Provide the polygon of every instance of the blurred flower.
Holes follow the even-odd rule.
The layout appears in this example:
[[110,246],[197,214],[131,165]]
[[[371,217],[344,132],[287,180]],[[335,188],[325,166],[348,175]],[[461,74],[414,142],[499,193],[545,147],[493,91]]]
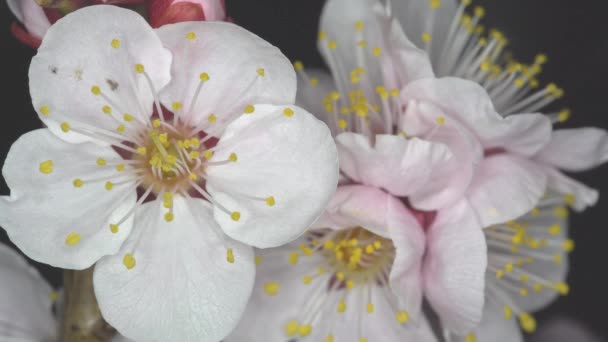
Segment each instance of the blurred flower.
[[225,0],[219,0],[151,0],[149,7],[150,24],[154,27],[159,27],[163,25],[168,24],[186,21],[226,21]]
[[580,342],[601,342],[605,340],[598,337],[583,324],[567,317],[556,317],[548,321],[530,340],[532,342],[569,342],[573,341]]
[[197,0],[193,1],[183,0],[153,0],[149,1],[139,0],[7,0],[8,5],[19,22],[12,23],[11,30],[14,36],[23,43],[37,49],[50,25],[66,14],[83,7],[99,4],[107,4],[118,5],[142,12],[147,12],[150,24],[156,28],[166,24],[188,21],[223,21],[227,20],[224,0]]
[[111,6],[91,6],[66,16],[51,27],[29,69],[30,91],[35,108],[48,128],[26,133],[11,147],[2,171],[12,194],[0,200],[0,222],[13,242],[33,259],[59,267],[83,269],[98,261],[94,276],[95,291],[104,318],[127,337],[142,341],[151,335],[161,340],[220,340],[233,328],[244,309],[255,279],[252,247],[275,247],[297,238],[320,215],[335,189],[337,178],[336,148],[327,127],[307,112],[295,106],[296,79],[292,66],[278,49],[245,30],[228,23],[189,22],[167,26],[155,31],[135,12]]

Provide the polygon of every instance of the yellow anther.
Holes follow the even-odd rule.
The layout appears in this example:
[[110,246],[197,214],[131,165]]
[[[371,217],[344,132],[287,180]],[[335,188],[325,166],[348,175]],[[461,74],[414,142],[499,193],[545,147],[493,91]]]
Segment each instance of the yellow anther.
[[545,64],[548,60],[548,59],[547,55],[543,54],[538,54],[535,58],[535,63],[540,65]]
[[544,285],[539,283],[535,283],[537,284],[534,284],[533,288],[535,292],[540,292],[544,289]]
[[336,274],[336,278],[341,281],[344,280],[345,276],[343,272],[337,272]]
[[310,276],[304,276],[303,279],[303,283],[306,284],[310,284],[312,281],[312,277]]
[[345,129],[347,126],[347,121],[344,119],[339,119],[338,122],[338,127],[341,129]]
[[161,120],[159,119],[155,119],[152,121],[153,127],[157,128],[161,126]]
[[293,65],[295,70],[298,71],[302,71],[304,68],[303,63],[300,61],[295,61]]
[[483,18],[485,15],[485,10],[484,8],[480,6],[476,6],[474,10],[474,14],[476,17]]
[[561,231],[561,226],[558,224],[554,224],[548,228],[548,232],[552,235],[559,235]]
[[355,286],[355,282],[352,280],[347,280],[346,283],[346,287],[349,289],[353,289]]
[[208,74],[209,73],[204,72],[200,74],[199,77],[202,82],[205,82],[209,80],[210,78]]
[[292,117],[294,114],[294,110],[290,108],[285,108],[283,111],[283,115],[285,115],[287,117]]
[[262,263],[263,259],[263,257],[258,255],[256,257],[255,255],[254,261],[255,259],[255,264],[258,265],[260,265]]
[[334,342],[334,338],[333,335],[329,334],[331,335],[329,335],[325,338],[323,342]]
[[528,289],[524,288],[521,288],[519,292],[520,296],[525,297],[528,295]]
[[143,65],[141,64],[136,64],[134,67],[136,72],[139,73],[144,73],[145,71],[145,69]]
[[344,313],[346,310],[346,302],[344,300],[340,300],[337,306],[337,312],[340,313]]
[[237,155],[236,153],[232,153],[230,154],[228,159],[232,162],[236,162],[238,159]]
[[247,105],[244,109],[244,113],[246,114],[250,114],[254,112],[255,111],[255,107],[252,105]]
[[91,91],[94,95],[100,95],[101,93],[101,91],[99,87],[97,86],[92,86]]
[[366,48],[367,46],[367,42],[366,40],[362,40],[358,42],[357,45],[361,48]]
[[444,125],[446,120],[444,116],[441,116],[436,119],[436,123],[441,126],[442,125]]
[[519,322],[521,327],[525,332],[530,333],[534,332],[536,329],[536,322],[534,318],[534,317],[527,313],[521,313],[519,316]]
[[147,151],[146,147],[140,146],[141,147],[137,147],[136,152],[141,155],[146,155]]
[[565,252],[571,252],[574,250],[575,244],[573,240],[571,239],[567,239],[562,243],[562,247]]
[[189,157],[192,159],[198,159],[200,156],[200,152],[195,150],[196,151],[190,151],[189,153]]
[[213,156],[214,152],[210,150],[206,150],[203,154],[204,158],[208,160],[210,160]]
[[375,47],[372,49],[372,53],[375,57],[379,57],[381,55],[382,51],[383,50],[379,47]]
[[63,122],[60,126],[62,131],[65,133],[69,132],[70,131],[70,127],[69,123],[65,122]]
[[133,255],[131,254],[125,254],[123,258],[123,263],[125,267],[129,270],[133,269],[135,267],[136,263],[136,261]]
[[522,78],[518,78],[514,80],[514,83],[515,87],[520,88],[524,87],[526,83],[526,79]]
[[289,263],[293,265],[296,265],[298,263],[299,259],[299,254],[296,252],[291,252],[288,257]]
[[304,324],[306,325],[301,325],[298,330],[299,335],[302,337],[309,336],[312,331],[312,326],[308,324]]
[[504,315],[505,320],[510,320],[512,318],[513,312],[511,307],[506,305],[502,307],[504,308],[503,309]]
[[105,184],[105,189],[108,190],[108,191],[113,189],[114,185],[111,181],[107,181]]
[[321,31],[318,34],[318,38],[319,40],[323,40],[327,38],[327,32]]
[[504,271],[501,269],[500,269],[496,271],[496,278],[498,279],[502,279],[504,276]]
[[110,106],[106,105],[102,107],[102,111],[106,114],[111,114],[112,112],[112,110]]
[[312,85],[313,87],[317,86],[319,82],[318,78],[314,77],[313,76],[310,80],[311,87]]
[[233,221],[239,221],[241,216],[240,212],[236,211],[232,212],[230,216]]
[[366,309],[367,313],[371,314],[372,313],[374,312],[374,304],[372,303],[368,303]]
[[125,113],[123,116],[124,121],[129,122],[133,121],[133,116],[129,114]]
[[117,49],[120,47],[121,43],[121,41],[120,40],[115,38],[116,39],[112,39],[111,44],[110,44],[112,48]]
[[361,338],[357,341],[360,342],[368,342],[368,339],[363,337],[364,338]]
[[275,203],[275,198],[272,196],[270,196],[266,198],[265,201],[268,206],[274,206],[276,202]]
[[299,329],[299,324],[297,321],[293,320],[292,320],[288,322],[287,322],[284,329],[286,334],[288,337],[292,337],[296,335]]
[[228,248],[227,251],[227,258],[226,258],[228,263],[234,263],[235,261],[234,253],[232,248]]
[[55,291],[52,291],[49,295],[49,299],[54,302],[59,298],[59,293]]
[[117,132],[120,133],[124,133],[126,130],[126,126],[121,124],[122,125],[119,125],[116,129]]
[[356,21],[355,24],[355,29],[360,31],[364,29],[365,25],[363,21]]
[[337,48],[337,44],[336,41],[332,41],[334,40],[327,42],[327,47],[330,49],[334,50]]
[[266,76],[265,75],[265,70],[264,68],[261,68],[257,69],[257,74],[262,77]]
[[555,283],[554,288],[560,295],[565,296],[569,294],[570,290],[570,289],[569,285],[563,282],[560,282],[556,284]]
[[505,269],[507,273],[511,273],[513,271],[514,267],[515,266],[511,263],[507,263],[505,266]]
[[41,114],[45,116],[49,116],[50,114],[50,110],[48,106],[41,106],[39,110]]
[[329,250],[329,249],[333,249],[335,245],[334,241],[330,239],[324,242],[324,249]]
[[408,322],[409,320],[409,315],[406,311],[402,310],[401,311],[397,311],[395,314],[395,318],[399,324],[404,324]]
[[172,103],[172,107],[173,111],[177,111],[181,109],[182,107],[182,103],[177,101]]
[[373,254],[375,250],[374,246],[371,244],[370,244],[365,247],[365,252],[368,254]]
[[170,222],[173,221],[174,217],[174,214],[171,212],[167,212],[164,216],[164,218],[166,222]]
[[562,122],[566,122],[571,116],[571,110],[566,108],[567,109],[562,109],[558,114],[558,121],[564,123]]
[[119,232],[119,226],[116,224],[110,224],[109,227],[110,227],[110,231],[115,234]]
[[427,43],[431,42],[432,38],[431,34],[427,32],[423,32],[421,36],[422,41],[426,43]]
[[441,6],[441,0],[429,0],[430,6],[430,8],[434,10],[440,8]]
[[80,242],[81,238],[81,236],[77,233],[71,233],[66,237],[65,241],[66,245],[71,246],[73,246]]
[[473,333],[469,333],[471,334],[466,335],[465,340],[465,342],[476,342],[476,335]]
[[556,207],[554,211],[554,215],[558,218],[563,219],[568,217],[568,211],[566,208],[562,207]]
[[264,291],[267,295],[272,296],[273,296],[277,295],[280,289],[280,286],[278,282],[271,281],[264,284]]
[[173,194],[170,192],[164,192],[163,195],[163,199],[166,201],[171,201],[173,198]]
[[193,32],[188,32],[185,36],[187,40],[192,40],[196,39],[196,34]]
[[74,179],[73,182],[73,186],[77,188],[79,188],[83,186],[84,184],[84,182],[80,179]]
[[105,166],[107,163],[105,159],[103,158],[99,158],[96,160],[96,164],[100,166]]
[[534,208],[531,212],[532,215],[534,216],[538,216],[540,214],[540,210],[538,208]]

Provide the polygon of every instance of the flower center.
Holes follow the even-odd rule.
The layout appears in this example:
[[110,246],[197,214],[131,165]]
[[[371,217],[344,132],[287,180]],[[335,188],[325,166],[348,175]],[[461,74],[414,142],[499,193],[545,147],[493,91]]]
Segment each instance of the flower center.
[[366,283],[370,281],[376,281],[378,277],[383,276],[385,271],[392,263],[394,259],[395,251],[394,247],[391,241],[370,232],[360,227],[357,227],[332,234],[325,240],[322,253],[331,269],[334,271],[338,279],[344,278],[357,283]]

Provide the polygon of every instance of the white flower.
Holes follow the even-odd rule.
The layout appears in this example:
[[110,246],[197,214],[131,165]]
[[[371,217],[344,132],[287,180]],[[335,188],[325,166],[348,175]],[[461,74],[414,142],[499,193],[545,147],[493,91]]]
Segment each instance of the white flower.
[[189,22],[165,26],[155,31],[135,12],[110,6],[93,6],[74,12],[56,23],[47,33],[29,71],[30,89],[34,106],[48,128],[25,134],[11,147],[3,171],[12,194],[0,201],[0,222],[13,242],[33,259],[59,267],[83,269],[98,261],[94,276],[95,291],[105,319],[127,337],[142,340],[217,341],[226,336],[243,312],[254,281],[253,247],[275,247],[297,238],[320,214],[333,193],[337,180],[337,155],[329,130],[309,113],[293,105],[297,83],[293,68],[279,50],[247,31],[228,23]]

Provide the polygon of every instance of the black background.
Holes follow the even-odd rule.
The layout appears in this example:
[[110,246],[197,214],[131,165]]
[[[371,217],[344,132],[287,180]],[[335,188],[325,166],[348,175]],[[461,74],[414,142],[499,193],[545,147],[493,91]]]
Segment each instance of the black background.
[[[510,40],[512,49],[518,58],[529,61],[539,52],[547,53],[549,61],[540,80],[547,82],[555,82],[566,90],[566,95],[561,104],[573,109],[573,116],[566,127],[598,126],[608,130],[608,85],[608,21],[606,15],[607,6],[604,0],[511,0],[507,1],[477,0],[475,4],[483,5],[487,9],[486,26],[500,28]],[[608,326],[605,322],[608,308],[608,269],[606,265],[608,253],[608,230],[604,214],[608,209],[608,166],[577,175],[577,178],[598,189],[604,194],[597,205],[583,214],[572,216],[572,234],[578,246],[572,255],[569,281],[572,290],[569,296],[562,298],[538,316],[543,320],[558,315],[566,315],[578,319],[604,337],[608,338]],[[318,19],[324,0],[227,0],[228,12],[236,22],[281,48],[291,60],[299,59],[309,66],[323,67],[323,63],[315,48]],[[3,161],[11,144],[22,134],[40,126],[31,105],[27,83],[27,70],[34,50],[20,44],[10,35],[9,24],[13,19],[4,1],[0,5],[0,44],[1,58],[0,156]],[[38,267],[54,286],[60,286],[61,272],[39,263]],[[0,193],[9,194],[6,185],[2,180]],[[3,242],[8,240],[2,230],[0,238]]]

